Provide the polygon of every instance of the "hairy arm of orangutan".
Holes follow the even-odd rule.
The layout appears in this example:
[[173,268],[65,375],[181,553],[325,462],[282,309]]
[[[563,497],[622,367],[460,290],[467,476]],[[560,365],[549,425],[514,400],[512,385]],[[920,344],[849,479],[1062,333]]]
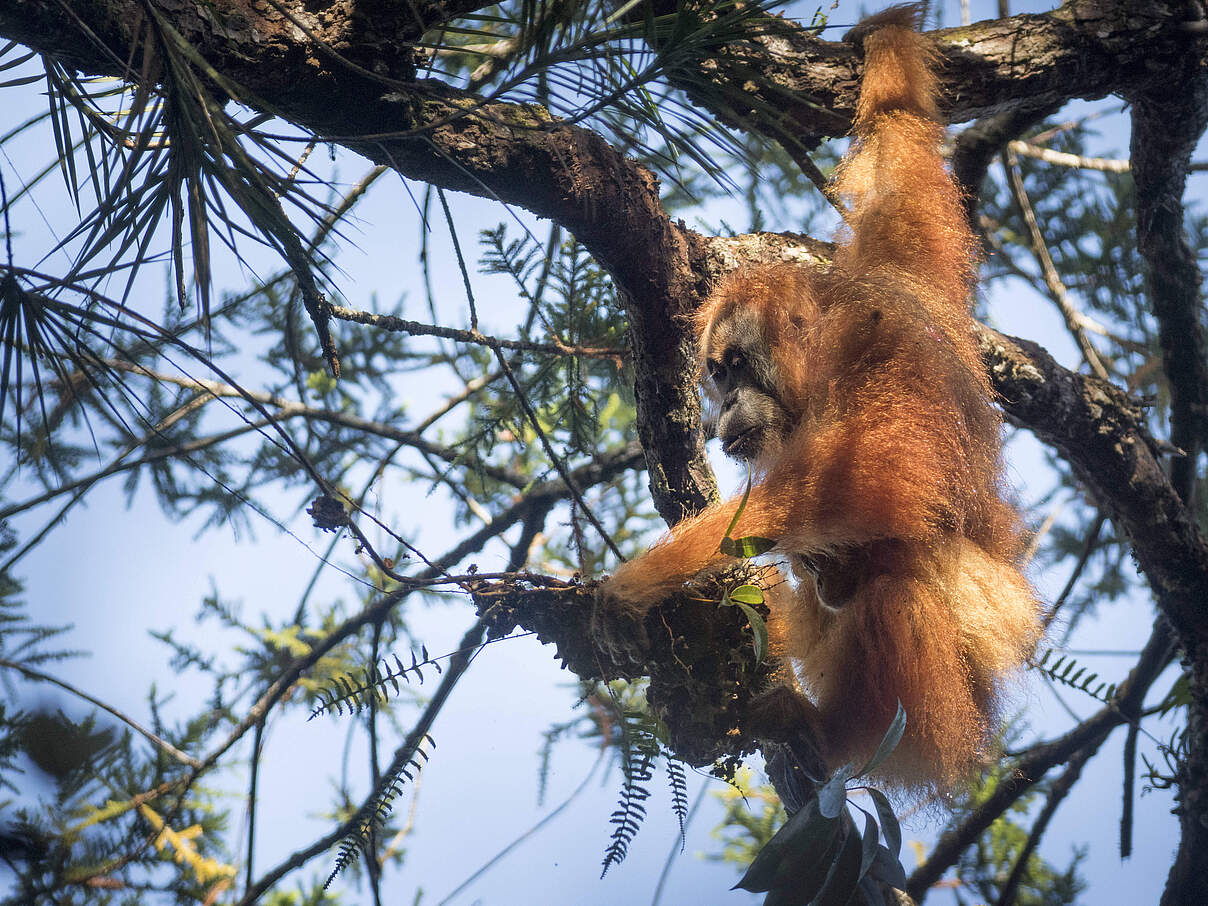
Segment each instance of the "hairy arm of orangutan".
[[[959,461],[959,437],[940,419],[928,419],[916,401],[894,400],[882,392],[879,401],[866,401],[854,416],[825,420],[819,426],[804,426],[786,440],[785,453],[753,488],[731,537],[755,536],[775,541],[774,551],[789,553],[834,553],[882,538],[925,538],[953,520],[953,489],[961,487],[962,479],[949,464]],[[700,574],[726,567],[734,559],[720,551],[721,542],[741,502],[741,495],[682,522],[643,556],[621,565],[601,589],[606,601],[640,614]]]

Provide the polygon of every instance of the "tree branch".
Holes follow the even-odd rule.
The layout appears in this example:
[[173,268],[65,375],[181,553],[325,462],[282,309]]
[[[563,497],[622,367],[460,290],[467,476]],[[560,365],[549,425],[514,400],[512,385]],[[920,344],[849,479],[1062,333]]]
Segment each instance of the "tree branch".
[[[1020,15],[931,32],[942,54],[941,78],[946,87],[939,106],[951,123],[995,114],[1007,108],[1059,106],[1072,98],[1092,99],[1144,85],[1169,85],[1169,71],[1203,55],[1204,35],[1190,23],[1196,13],[1177,0],[1156,3],[1149,0],[1068,0],[1058,10],[1036,15]],[[850,44],[818,40],[813,32],[789,20],[781,20],[761,34],[724,49],[694,71],[675,79],[691,98],[730,125],[778,138],[787,132],[809,147],[822,137],[846,134],[855,109],[860,53]],[[659,11],[675,7],[669,0],[660,0]]]
[[619,365],[624,354],[624,350],[604,347],[567,346],[561,342],[543,343],[504,339],[483,334],[475,329],[465,330],[407,320],[393,315],[375,313],[336,305],[330,307],[330,315],[337,319],[376,327],[384,330],[416,336],[433,336],[473,345],[478,345],[493,349],[502,349],[561,356],[576,356],[588,358],[611,359]]
[[[1183,196],[1192,153],[1208,122],[1208,77],[1201,66],[1189,60],[1171,74],[1179,91],[1140,88],[1127,94],[1132,103],[1131,161],[1137,196],[1137,246],[1145,260],[1148,297],[1158,324],[1165,372],[1171,396],[1171,440],[1183,453],[1171,466],[1172,485],[1192,508],[1200,453],[1208,441],[1208,339],[1204,330],[1200,267],[1185,235]],[[1192,694],[1188,712],[1186,759],[1179,766],[1178,809],[1181,831],[1180,845],[1161,900],[1164,906],[1208,900],[1208,879],[1202,869],[1208,858],[1208,685],[1207,598],[1200,597],[1198,612],[1199,636],[1191,636],[1185,623],[1176,623],[1188,657]]]
[[749,626],[737,607],[721,607],[722,589],[741,583],[731,574],[701,580],[656,606],[645,617],[640,631],[625,636],[634,640],[623,658],[601,649],[595,621],[613,617],[606,609],[596,610],[596,582],[555,587],[528,583],[481,583],[472,590],[479,613],[491,623],[491,639],[507,635],[518,626],[535,633],[542,642],[556,644],[556,657],[580,678],[609,680],[617,677],[650,676],[647,698],[654,714],[667,725],[670,746],[682,760],[701,767],[755,749],[756,741],[746,724],[749,701],[770,683],[770,665],[755,665]]
[[50,683],[110,714],[145,738],[156,747],[175,760],[192,768],[199,768],[202,763],[197,759],[183,752],[121,711],[77,687],[52,675],[44,673],[26,665],[0,657],[0,667],[15,670],[31,681]]
[[981,328],[982,351],[1005,412],[1066,458],[1094,498],[1128,539],[1162,612],[1166,614],[1187,649],[1208,642],[1208,626],[1204,602],[1208,600],[1208,544],[1162,468],[1156,445],[1145,429],[1145,412],[1139,403],[1108,382],[1075,374],[1059,366],[1040,345]]
[[1192,153],[1208,122],[1208,72],[1186,63],[1170,76],[1181,86],[1178,91],[1161,90],[1128,92],[1132,105],[1131,161],[1137,201],[1137,246],[1146,263],[1146,280],[1150,304],[1158,323],[1163,363],[1171,394],[1171,441],[1187,454],[1175,462],[1172,472],[1176,487],[1189,503],[1198,453],[1208,442],[1208,344],[1202,320],[1201,277],[1195,252],[1189,246],[1185,233],[1183,195]]
[[1013,139],[1058,110],[1060,105],[1054,101],[1046,105],[1022,106],[981,118],[956,136],[951,161],[953,177],[964,197],[967,220],[976,233],[981,190],[991,162],[1001,149]]

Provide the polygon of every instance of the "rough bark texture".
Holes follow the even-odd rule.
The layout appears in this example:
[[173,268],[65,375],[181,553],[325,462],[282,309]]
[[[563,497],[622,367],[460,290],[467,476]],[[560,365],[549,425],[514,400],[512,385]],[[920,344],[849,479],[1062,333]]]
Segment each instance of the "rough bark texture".
[[1176,486],[1189,502],[1198,451],[1208,445],[1208,348],[1203,321],[1200,273],[1195,252],[1190,248],[1185,234],[1183,198],[1191,155],[1208,122],[1208,75],[1200,67],[1186,64],[1169,75],[1178,91],[1160,90],[1128,92],[1132,105],[1131,167],[1136,188],[1138,249],[1146,261],[1146,281],[1150,305],[1158,322],[1164,369],[1171,391],[1171,442],[1188,454],[1175,462],[1173,477]]
[[[707,291],[701,237],[671,221],[659,202],[657,179],[590,131],[557,123],[542,107],[488,102],[430,79],[411,81],[410,57],[399,48],[422,33],[408,4],[384,4],[371,33],[349,61],[353,38],[369,27],[343,21],[330,7],[313,14],[305,3],[252,5],[226,0],[207,5],[168,0],[160,5],[175,27],[217,70],[247,90],[243,102],[271,111],[409,177],[523,207],[566,226],[613,276],[630,316],[640,437],[647,451],[652,494],[660,514],[671,523],[704,506],[716,496],[716,485],[704,451],[694,367],[695,355],[685,322]],[[143,38],[140,0],[114,0],[103,7],[70,7],[55,0],[15,0],[0,9],[0,34],[54,55],[85,72],[132,76],[124,61],[137,59],[134,42]],[[434,21],[483,4],[444,7],[431,4]],[[94,39],[81,33],[80,22],[85,20]]]
[[1208,599],[1208,544],[1164,472],[1155,443],[1144,427],[1144,410],[1140,403],[1109,383],[1063,370],[1039,345],[982,329],[982,348],[1006,414],[1059,452],[1128,539],[1162,609],[1185,644],[1202,644],[1208,637],[1205,603]]
[[[1171,68],[1182,68],[1189,54],[1203,61],[1203,38],[1185,23],[1201,18],[1194,4],[1181,0],[1154,2],[1107,0],[1071,0],[1050,13],[1021,15],[932,32],[943,55],[941,78],[947,88],[940,107],[951,123],[970,120],[1022,105],[1030,107],[1056,106],[1075,97],[1088,99],[1147,85],[1168,85]],[[807,145],[819,138],[848,132],[858,86],[860,55],[852,46],[834,41],[819,41],[813,33],[794,23],[782,20],[761,37],[727,48],[680,82],[690,95],[728,123],[779,138],[788,132]],[[703,76],[715,90],[705,95],[694,88]],[[673,8],[671,0],[660,0],[661,9]],[[727,99],[724,105],[713,100],[720,93]]]
[[[699,236],[670,221],[658,203],[657,180],[589,131],[559,124],[538,107],[490,103],[431,80],[413,81],[413,59],[406,45],[435,23],[483,5],[467,1],[445,4],[340,3],[317,10],[298,0],[268,2],[163,0],[156,6],[217,70],[249,90],[243,101],[278,113],[328,140],[339,142],[412,178],[512,203],[563,223],[611,273],[629,306],[640,436],[647,449],[652,491],[659,512],[671,523],[704,505],[717,494],[699,432],[699,405],[691,376],[692,348],[683,322],[710,287]],[[1084,1],[1041,16],[1021,16],[937,33],[945,46],[946,111],[954,120],[981,115],[1026,98],[1030,104],[1086,97],[1161,80],[1169,62],[1188,54],[1187,6],[1177,3]],[[731,102],[728,113],[758,128],[757,110],[780,110],[800,136],[846,132],[858,82],[857,56],[849,45],[820,41],[786,22],[765,38],[719,51],[712,77],[718,85],[737,86],[760,102],[745,113]],[[145,16],[140,0],[112,0],[104,5],[40,0],[12,0],[0,9],[0,32],[87,72],[127,76]],[[771,74],[774,94],[761,99],[752,72]],[[770,131],[783,136],[783,122]]]
[[611,616],[596,612],[596,583],[553,586],[481,583],[474,595],[479,612],[490,624],[491,638],[505,635],[518,626],[535,633],[543,643],[556,645],[556,657],[578,677],[592,679],[649,676],[647,698],[655,714],[666,724],[676,756],[702,768],[752,752],[757,744],[745,722],[749,701],[770,683],[769,665],[755,665],[751,629],[739,608],[720,606],[723,587],[739,585],[743,579],[722,575],[665,602],[648,614],[635,638],[643,638],[625,658],[613,656],[595,645],[594,620]]
[[1208,902],[1208,873],[1204,870],[1208,861],[1208,712],[1208,644],[1200,644],[1187,650],[1184,663],[1190,674],[1189,692],[1192,700],[1188,717],[1186,760],[1180,767],[1178,779],[1178,811],[1181,833],[1179,847],[1160,902],[1161,906],[1178,906]]
[[976,234],[978,221],[977,210],[980,203],[980,192],[991,162],[1007,143],[1060,109],[1060,104],[1053,102],[1036,106],[1024,106],[983,117],[960,133],[955,140],[951,162],[953,176],[964,197],[966,216]]
[[[1158,322],[1164,369],[1171,395],[1171,442],[1183,451],[1171,465],[1172,485],[1192,509],[1199,454],[1208,442],[1208,341],[1205,334],[1199,265],[1185,235],[1183,196],[1192,153],[1208,122],[1208,77],[1201,67],[1185,63],[1183,69],[1170,74],[1179,91],[1131,91],[1133,129],[1131,159],[1137,195],[1137,243],[1146,264],[1146,282],[1150,306]],[[1188,715],[1188,756],[1180,771],[1177,801],[1182,833],[1178,852],[1161,901],[1167,906],[1208,900],[1208,765],[1208,643],[1202,633],[1196,638],[1186,624],[1177,627],[1185,640],[1193,694]],[[1201,627],[1208,621],[1208,597],[1201,596],[1198,606],[1186,617]]]

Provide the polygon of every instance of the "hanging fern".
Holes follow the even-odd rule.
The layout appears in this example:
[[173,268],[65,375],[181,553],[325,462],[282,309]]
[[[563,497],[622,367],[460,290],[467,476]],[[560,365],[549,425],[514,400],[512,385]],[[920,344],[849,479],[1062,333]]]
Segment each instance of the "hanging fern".
[[678,820],[681,845],[680,852],[683,853],[685,845],[685,823],[687,819],[688,807],[686,772],[681,761],[668,757],[666,761],[666,769],[672,797],[672,809]]
[[644,747],[636,751],[631,747],[624,755],[622,763],[625,776],[617,809],[612,814],[609,819],[614,828],[604,857],[601,878],[605,875],[610,867],[625,860],[630,845],[646,816],[645,800],[649,798],[650,790],[646,785],[652,777],[654,759],[658,756],[657,748]]
[[324,885],[324,891],[328,888],[339,873],[357,861],[361,852],[369,848],[378,832],[385,824],[390,814],[394,801],[403,789],[404,781],[413,781],[415,776],[429,760],[429,754],[423,749],[423,742],[427,742],[429,749],[435,749],[435,742],[429,734],[425,733],[413,741],[409,738],[399,750],[375,793],[361,808],[350,823],[350,828],[340,842],[335,864]]
[[1086,668],[1079,666],[1075,658],[1062,654],[1057,654],[1050,664],[1050,659],[1056,650],[1051,648],[1046,650],[1039,660],[1031,660],[1028,665],[1041,671],[1053,681],[1085,693],[1103,704],[1111,704],[1117,688],[1116,683],[1098,682],[1098,673],[1086,673]]
[[410,666],[402,661],[397,654],[393,655],[393,666],[388,659],[383,659],[380,666],[376,663],[362,671],[359,679],[351,674],[339,675],[333,680],[334,688],[319,692],[320,705],[313,710],[308,720],[333,710],[341,717],[346,711],[351,715],[357,714],[372,703],[380,704],[388,699],[387,685],[391,686],[395,695],[400,693],[400,678],[409,684],[415,678],[422,685],[424,679],[422,668],[430,665],[438,674],[442,672],[440,664],[429,656],[426,647],[421,647],[420,658],[413,651]]
[[[603,861],[602,878],[610,867],[623,861],[627,854],[629,846],[647,816],[645,802],[650,796],[649,782],[653,775],[654,762],[662,752],[656,719],[643,708],[619,708],[619,719],[614,729],[614,743],[617,747],[623,775],[623,782],[617,806],[608,822],[614,826]],[[614,704],[621,704],[614,698]]]

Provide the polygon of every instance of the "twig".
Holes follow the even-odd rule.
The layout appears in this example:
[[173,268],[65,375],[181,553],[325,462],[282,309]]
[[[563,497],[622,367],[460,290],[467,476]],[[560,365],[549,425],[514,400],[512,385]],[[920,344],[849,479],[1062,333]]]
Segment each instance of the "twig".
[[1028,837],[1000,891],[996,906],[1008,906],[1016,902],[1015,893],[1027,869],[1029,860],[1056,811],[1080,777],[1083,767],[1099,748],[1089,746],[1074,755],[1061,775],[1052,785],[1044,806],[1033,824]]
[[15,670],[32,680],[46,682],[56,686],[112,715],[138,733],[175,760],[197,770],[202,767],[203,762],[181,751],[171,744],[143,726],[123,712],[65,681],[22,664],[0,657],[0,666]]
[[1024,140],[1012,140],[1007,146],[1010,152],[1064,167],[1115,173],[1125,173],[1130,171],[1131,165],[1128,160],[1089,157],[1053,150]]
[[[557,453],[510,365],[504,355],[502,347],[496,342],[486,344],[491,348],[518,402],[550,461],[563,480],[575,505],[581,509],[612,553],[620,560],[625,559],[607,531],[586,502],[576,484],[562,456]],[[477,319],[473,290],[468,268],[457,241],[455,225],[446,203],[444,210],[450,232],[453,237],[455,255],[462,278],[471,312],[471,335],[486,340],[476,327]],[[443,190],[438,189],[438,194],[443,201]]]
[[[1032,141],[1014,140],[1008,144],[1008,149],[1017,154],[1041,160],[1047,163],[1065,167],[1115,173],[1126,173],[1132,170],[1131,161],[1123,159],[1092,157],[1057,151],[1037,144]],[[1208,171],[1208,162],[1191,162],[1187,169],[1199,172]]]
[[510,853],[544,827],[565,810],[582,792],[595,774],[608,752],[608,748],[600,747],[595,762],[579,784],[562,802],[513,840],[465,879],[435,906],[447,906],[454,898],[498,863]]
[[1042,631],[1047,631],[1076,584],[1095,549],[1101,532],[1107,518],[1105,514],[1101,509],[1088,532],[1078,559],[1064,587],[1052,606],[1044,616],[1042,622]]
[[538,418],[501,351],[495,348],[494,352],[501,367],[541,444],[550,460],[564,481],[573,500],[591,523],[611,552],[621,561],[625,559],[616,544],[583,497],[563,459],[555,451]]
[[1030,564],[1037,552],[1043,540],[1049,533],[1064,510],[1065,502],[1061,501],[1048,512],[1041,524],[1033,534],[1021,558],[1023,564]]
[[330,309],[331,315],[338,319],[372,326],[391,331],[415,335],[432,336],[495,349],[505,349],[554,355],[573,355],[587,358],[608,359],[620,362],[626,354],[624,350],[601,347],[588,347],[567,345],[560,342],[542,343],[503,339],[483,334],[476,330],[459,329],[408,320],[391,315],[380,314],[334,305]]
[[1003,154],[1003,164],[1012,196],[1021,211],[1030,236],[1034,254],[1041,268],[1047,289],[1063,318],[1067,328],[1093,374],[1105,380],[1110,380],[1110,376],[1097,351],[1086,335],[1079,320],[1079,313],[1070,301],[1052,260],[1024,186],[1015,155],[1009,150]]

